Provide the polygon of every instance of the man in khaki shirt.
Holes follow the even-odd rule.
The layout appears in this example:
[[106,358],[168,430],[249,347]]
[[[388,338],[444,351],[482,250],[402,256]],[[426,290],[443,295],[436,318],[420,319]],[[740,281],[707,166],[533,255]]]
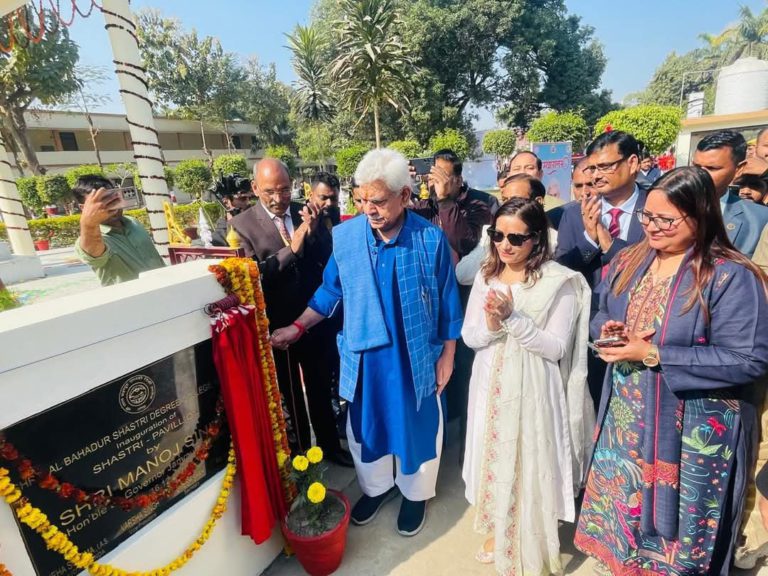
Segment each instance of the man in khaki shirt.
[[95,174],[79,177],[73,192],[82,212],[80,222],[80,235],[75,244],[76,254],[83,262],[89,264],[103,286],[120,283],[138,278],[139,273],[164,266],[164,262],[154,246],[150,236],[138,220],[124,215],[120,206],[121,200],[120,196],[112,191],[114,185],[108,180]]

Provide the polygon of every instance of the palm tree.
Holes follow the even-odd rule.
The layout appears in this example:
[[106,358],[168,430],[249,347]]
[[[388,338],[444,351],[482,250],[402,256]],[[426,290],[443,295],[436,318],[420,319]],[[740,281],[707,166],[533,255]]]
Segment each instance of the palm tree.
[[293,108],[299,116],[311,121],[320,121],[330,116],[332,108],[330,101],[326,79],[325,52],[325,45],[317,29],[311,26],[297,26],[292,35],[286,35],[289,43],[288,48],[293,52],[292,65],[299,79],[293,83],[295,90],[291,99]]
[[727,28],[718,35],[703,34],[699,35],[707,44],[711,48],[721,51],[721,66],[727,66],[744,56],[754,56],[760,58],[768,58],[768,8],[764,9],[759,15],[755,15],[748,6],[740,6],[740,19],[738,23]]
[[407,94],[414,69],[413,62],[398,34],[403,25],[395,8],[396,0],[341,0],[341,6],[344,20],[339,23],[340,35],[338,46],[338,56],[332,64],[331,72],[340,98],[349,109],[363,116],[372,110],[377,148],[381,146],[379,116],[382,105],[389,104],[398,110],[408,103]]

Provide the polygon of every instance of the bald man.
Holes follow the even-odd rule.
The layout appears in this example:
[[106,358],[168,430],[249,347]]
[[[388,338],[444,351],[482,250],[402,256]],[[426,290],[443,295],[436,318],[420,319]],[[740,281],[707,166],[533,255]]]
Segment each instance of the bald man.
[[[290,323],[303,312],[315,291],[322,283],[324,268],[332,252],[332,237],[327,227],[318,225],[320,213],[313,203],[302,204],[291,201],[291,181],[285,165],[277,159],[263,159],[255,166],[252,187],[258,199],[254,206],[236,216],[230,221],[247,255],[257,261],[260,268],[268,318],[272,326],[283,326]],[[329,460],[345,466],[352,466],[351,456],[341,449],[332,406],[333,379],[339,362],[333,323],[310,332],[289,352],[274,350],[279,385],[289,417],[289,441],[293,451],[303,452],[311,447],[310,419],[317,441]],[[301,378],[305,382],[309,413],[308,419]]]

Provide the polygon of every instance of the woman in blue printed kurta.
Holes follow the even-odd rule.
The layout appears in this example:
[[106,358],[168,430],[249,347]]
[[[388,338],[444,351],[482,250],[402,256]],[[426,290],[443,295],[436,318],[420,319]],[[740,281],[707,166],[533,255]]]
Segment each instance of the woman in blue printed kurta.
[[754,439],[759,392],[752,384],[768,372],[768,310],[765,275],[729,244],[711,177],[701,169],[685,167],[674,170],[655,183],[644,209],[637,214],[645,230],[647,240],[621,254],[600,289],[600,311],[591,324],[594,337],[620,336],[621,345],[600,348],[600,357],[611,364],[606,377],[595,446],[575,540],[576,547],[603,562],[614,575],[660,575],[727,574],[740,519],[747,478],[754,458]]

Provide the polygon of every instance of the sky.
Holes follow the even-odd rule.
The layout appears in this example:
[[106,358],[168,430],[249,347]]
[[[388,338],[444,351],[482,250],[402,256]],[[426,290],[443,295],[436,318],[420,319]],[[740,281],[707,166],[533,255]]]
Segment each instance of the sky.
[[[738,20],[738,5],[745,5],[757,13],[765,7],[765,0],[658,0],[609,2],[602,0],[565,0],[570,13],[580,15],[583,23],[595,28],[595,36],[602,44],[608,61],[602,80],[602,87],[612,90],[614,100],[620,101],[629,94],[643,89],[652,76],[654,70],[671,51],[683,53],[702,45],[698,35],[703,32],[718,33],[728,25]],[[220,0],[214,5],[221,9],[211,10],[211,3],[198,0],[131,0],[133,11],[148,7],[160,8],[163,15],[179,19],[185,29],[196,28],[199,34],[218,37],[224,49],[246,58],[255,55],[263,63],[275,62],[279,79],[290,83],[294,78],[284,34],[292,31],[295,24],[307,24],[313,0]],[[71,29],[72,38],[80,45],[81,65],[111,68],[112,55],[102,17],[95,12],[89,19],[78,18]],[[110,75],[110,81],[98,87],[113,100],[97,111],[122,113],[116,82]],[[476,123],[476,129],[492,128],[495,122],[491,113],[484,111]]]

